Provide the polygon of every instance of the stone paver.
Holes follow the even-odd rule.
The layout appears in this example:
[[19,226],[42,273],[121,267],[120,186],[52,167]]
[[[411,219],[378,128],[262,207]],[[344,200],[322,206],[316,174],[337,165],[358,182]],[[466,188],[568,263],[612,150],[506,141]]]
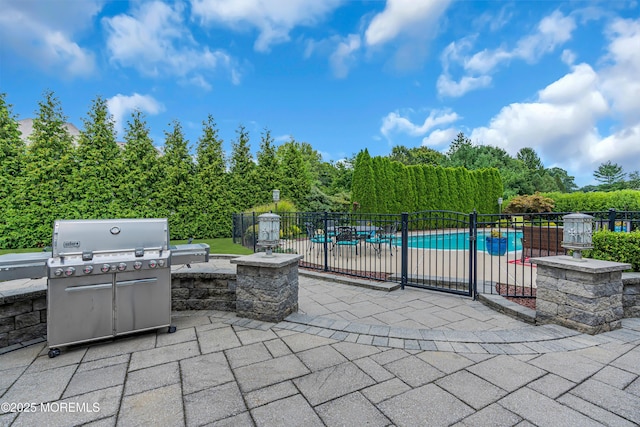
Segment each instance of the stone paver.
[[640,425],[640,319],[624,319],[622,329],[593,336],[580,334],[558,325],[533,326],[507,317],[471,299],[415,289],[384,292],[325,281],[319,278],[300,277],[300,311],[277,325],[238,317],[233,313],[214,310],[175,312],[171,322],[179,327],[175,334],[166,334],[167,329],[64,349],[59,357],[49,359],[45,342],[0,352],[0,403],[32,402],[67,406],[65,411],[47,412],[0,413],[0,425],[21,426],[44,425],[68,426],[193,425],[235,426],[313,425],[444,425],[471,426],[600,425],[627,426]]
[[466,371],[460,371],[435,381],[435,384],[439,386],[466,403],[476,409],[480,409],[496,401],[506,395],[506,391]]
[[124,383],[127,370],[127,364],[119,364],[91,370],[76,372],[69,383],[62,397],[64,398],[74,396],[101,389],[121,385]]
[[314,406],[369,386],[375,383],[373,379],[366,374],[354,364],[352,362],[348,362],[318,371],[294,380],[294,384],[298,387],[306,399]]
[[333,426],[341,425],[350,426],[363,425],[375,427],[376,426],[385,426],[389,425],[389,420],[369,401],[361,394],[357,392],[336,399],[321,405],[315,408],[318,414],[327,425]]
[[318,415],[305,400],[302,396],[296,395],[250,410],[257,426],[271,427],[272,426],[300,426],[319,427],[324,425]]
[[205,389],[198,392],[187,395],[184,398],[185,411],[188,425],[202,425],[234,416],[247,411],[240,390],[235,382],[228,382],[228,383],[215,387]]
[[178,383],[181,381],[178,361],[164,364],[131,372],[127,375],[124,393],[126,395],[134,394]]
[[536,425],[555,425],[578,426],[601,426],[598,422],[533,390],[527,388],[523,388],[512,393],[499,401],[500,405]]
[[545,371],[536,367],[520,361],[511,356],[501,355],[468,367],[467,370],[495,385],[507,391],[511,392],[532,381],[544,375]]
[[182,380],[183,393],[187,394],[222,384],[233,380],[233,374],[223,353],[219,352],[190,358],[180,361]]
[[183,405],[180,390],[180,384],[175,384],[124,397],[121,404],[121,409],[118,418],[118,424],[129,426],[161,425],[181,425],[184,421]]
[[396,426],[426,425],[433,426],[447,426],[459,421],[474,412],[472,408],[459,399],[433,384],[428,384],[411,390],[380,403],[378,407]]
[[304,375],[310,372],[306,366],[294,355],[288,355],[247,366],[235,369],[235,376],[243,392],[248,392],[259,389],[263,387]]
[[596,380],[587,380],[571,391],[571,393],[583,399],[635,423],[640,424],[640,406],[637,396]]

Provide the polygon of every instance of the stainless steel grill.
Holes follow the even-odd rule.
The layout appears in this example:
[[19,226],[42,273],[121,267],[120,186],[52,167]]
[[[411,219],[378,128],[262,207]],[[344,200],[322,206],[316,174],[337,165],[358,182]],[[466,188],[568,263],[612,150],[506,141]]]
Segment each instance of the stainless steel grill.
[[60,352],[59,347],[149,330],[167,327],[169,332],[175,332],[175,327],[171,326],[171,264],[188,264],[209,261],[209,245],[203,244],[169,245],[168,219],[109,219],[105,220],[58,220],[54,225],[51,253],[25,254],[11,254],[0,257],[0,281],[24,277],[41,277],[46,274],[48,281],[47,299],[48,303],[47,337],[50,357],[56,357]]

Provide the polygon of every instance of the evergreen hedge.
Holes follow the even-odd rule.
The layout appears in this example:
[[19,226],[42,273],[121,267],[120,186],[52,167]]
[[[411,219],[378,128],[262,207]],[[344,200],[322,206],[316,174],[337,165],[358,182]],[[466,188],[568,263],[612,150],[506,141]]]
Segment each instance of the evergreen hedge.
[[360,212],[381,213],[393,213],[438,210],[445,210],[468,213],[475,209],[480,213],[498,213],[497,199],[503,195],[503,185],[498,170],[494,168],[470,171],[463,168],[447,168],[428,165],[413,165],[407,166],[385,157],[371,158],[366,148],[357,155],[352,184],[352,201],[360,203]]
[[640,271],[640,231],[635,231],[630,233],[601,230],[593,234],[593,249],[585,252],[585,256],[590,258],[616,262],[631,264],[633,271]]
[[611,208],[624,211],[640,211],[640,191],[634,190],[621,190],[609,192],[589,192],[559,193],[555,192],[542,194],[554,200],[555,204],[554,212],[578,212],[601,211],[606,211]]

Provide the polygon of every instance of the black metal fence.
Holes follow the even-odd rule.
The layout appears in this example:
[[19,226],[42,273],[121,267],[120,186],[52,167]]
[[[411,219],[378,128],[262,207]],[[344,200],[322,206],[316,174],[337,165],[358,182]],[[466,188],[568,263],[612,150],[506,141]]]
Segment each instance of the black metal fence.
[[[467,214],[449,211],[427,211],[412,213],[390,214],[312,212],[281,213],[280,245],[275,251],[304,254],[300,267],[368,279],[397,282],[404,286],[421,287],[474,297],[478,292],[500,294],[508,297],[535,298],[536,266],[532,258],[565,254],[563,246],[563,216],[570,213],[514,214]],[[595,217],[595,228],[626,232],[640,228],[640,212],[610,210],[606,211],[584,212]],[[233,215],[233,240],[257,252],[263,249],[258,246],[258,213]]]

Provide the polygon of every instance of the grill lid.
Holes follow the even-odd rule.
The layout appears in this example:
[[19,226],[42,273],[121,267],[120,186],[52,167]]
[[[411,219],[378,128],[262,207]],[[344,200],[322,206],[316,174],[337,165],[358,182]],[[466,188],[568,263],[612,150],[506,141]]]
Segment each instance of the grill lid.
[[84,220],[57,220],[54,225],[52,248],[52,256],[56,257],[76,255],[82,255],[83,259],[91,257],[97,252],[116,252],[154,250],[169,250],[169,231],[167,218],[162,219],[106,219]]

